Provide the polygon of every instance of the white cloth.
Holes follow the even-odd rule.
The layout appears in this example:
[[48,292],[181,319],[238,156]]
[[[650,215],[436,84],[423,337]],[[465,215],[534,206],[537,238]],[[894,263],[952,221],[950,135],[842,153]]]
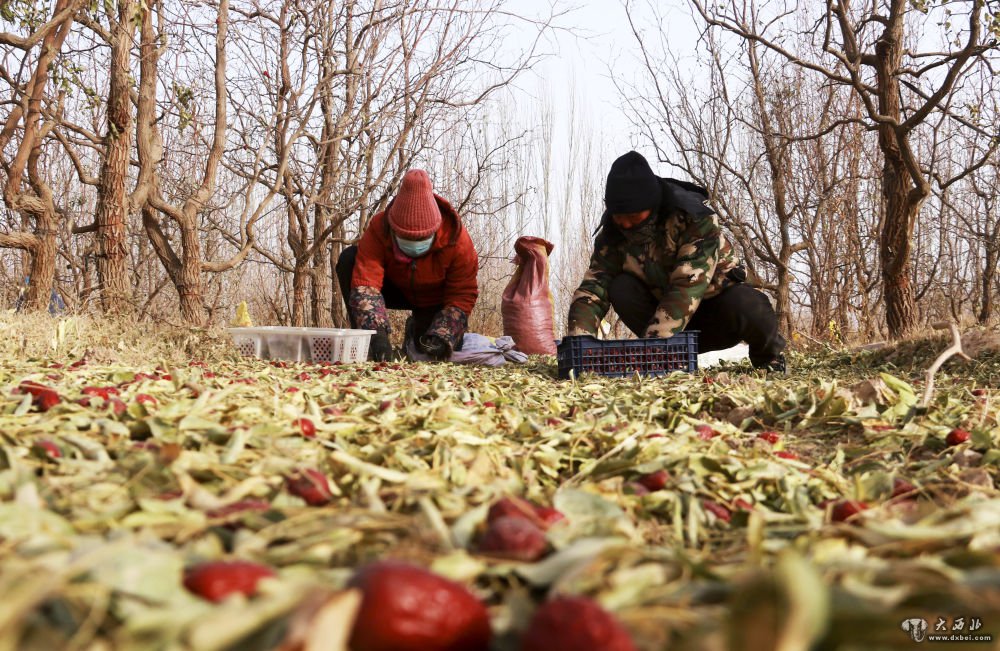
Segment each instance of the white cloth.
[[[514,349],[515,344],[511,337],[505,336],[494,339],[477,333],[464,333],[462,350],[453,352],[446,361],[462,364],[476,364],[496,367],[504,364],[508,361],[516,363],[523,363],[527,361],[528,356]],[[405,351],[409,359],[415,361],[431,361],[430,357],[418,351],[413,340],[408,340]]]

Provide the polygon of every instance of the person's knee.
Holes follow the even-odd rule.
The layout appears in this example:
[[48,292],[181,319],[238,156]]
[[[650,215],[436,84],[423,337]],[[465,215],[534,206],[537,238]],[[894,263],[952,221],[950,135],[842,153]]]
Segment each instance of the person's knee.
[[650,290],[642,281],[632,274],[624,273],[615,277],[610,284],[608,290],[609,301],[617,314],[629,329],[638,336],[642,336],[656,309],[657,301]]
[[357,246],[350,246],[342,251],[336,262],[335,269],[335,274],[342,293],[343,293],[345,302],[350,289],[352,277],[356,262],[357,250]]
[[642,282],[632,274],[623,273],[614,277],[608,288],[608,298],[612,305],[617,311],[619,306],[635,304],[636,300],[644,296],[649,291]]

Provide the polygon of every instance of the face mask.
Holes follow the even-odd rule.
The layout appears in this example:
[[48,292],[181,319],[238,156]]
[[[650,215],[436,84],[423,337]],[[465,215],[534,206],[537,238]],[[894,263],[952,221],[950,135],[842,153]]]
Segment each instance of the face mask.
[[430,249],[434,240],[434,235],[424,240],[408,240],[397,237],[395,237],[396,242],[400,250],[409,257],[416,258],[426,254]]

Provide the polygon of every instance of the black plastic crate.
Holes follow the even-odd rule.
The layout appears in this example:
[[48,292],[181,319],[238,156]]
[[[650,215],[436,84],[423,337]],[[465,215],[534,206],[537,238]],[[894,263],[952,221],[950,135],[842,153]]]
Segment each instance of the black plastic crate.
[[697,372],[698,331],[683,331],[669,338],[651,338],[627,340],[600,340],[590,335],[568,336],[563,338],[557,348],[558,377],[562,379],[569,379],[571,371],[576,377],[586,372],[608,377],[623,377],[637,374],[647,376],[662,376],[676,371]]

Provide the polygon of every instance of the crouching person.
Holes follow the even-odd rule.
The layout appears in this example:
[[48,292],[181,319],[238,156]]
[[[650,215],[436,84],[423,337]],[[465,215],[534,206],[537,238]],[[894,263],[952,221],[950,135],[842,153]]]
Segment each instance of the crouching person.
[[777,317],[766,295],[744,283],[747,276],[729,242],[725,239],[714,211],[707,206],[707,192],[693,184],[657,177],[641,154],[633,151],[615,160],[607,178],[604,210],[589,268],[574,295],[568,316],[568,335],[595,334],[601,320],[612,306],[623,322],[639,337],[668,337],[685,330],[699,330],[699,353],[732,347],[742,341],[748,343],[750,360],[754,367],[785,371],[784,340],[778,331]]
[[417,350],[439,360],[447,359],[454,350],[460,349],[470,315],[478,296],[478,257],[471,239],[454,209],[447,201],[433,192],[429,176],[423,170],[413,169],[405,174],[398,192],[385,211],[374,216],[357,245],[346,248],[337,261],[336,272],[353,328],[376,330],[370,342],[369,359],[383,361],[392,355],[387,309],[408,310],[412,312],[406,337],[412,336]]

